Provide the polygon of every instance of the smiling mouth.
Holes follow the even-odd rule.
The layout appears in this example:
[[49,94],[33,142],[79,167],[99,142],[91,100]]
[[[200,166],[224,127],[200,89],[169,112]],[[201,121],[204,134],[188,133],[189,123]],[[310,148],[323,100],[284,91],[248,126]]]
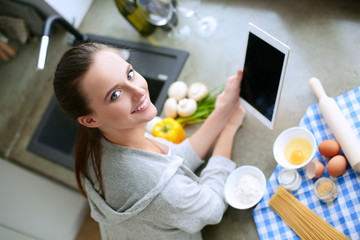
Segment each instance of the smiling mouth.
[[148,99],[146,98],[141,105],[136,108],[132,113],[134,113],[141,110],[142,109],[147,105]]

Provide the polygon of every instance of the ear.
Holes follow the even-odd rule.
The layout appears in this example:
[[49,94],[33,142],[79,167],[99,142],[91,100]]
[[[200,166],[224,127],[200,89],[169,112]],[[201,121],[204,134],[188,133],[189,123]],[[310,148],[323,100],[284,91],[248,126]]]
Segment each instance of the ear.
[[92,115],[84,115],[86,116],[81,116],[77,118],[77,121],[81,124],[87,127],[92,128],[96,128],[101,126],[101,122],[97,121]]

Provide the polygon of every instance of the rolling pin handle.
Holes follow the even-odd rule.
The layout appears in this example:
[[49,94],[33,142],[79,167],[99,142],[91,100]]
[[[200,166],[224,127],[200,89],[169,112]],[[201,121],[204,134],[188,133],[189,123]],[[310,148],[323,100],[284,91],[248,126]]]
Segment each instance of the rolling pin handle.
[[318,78],[313,77],[309,80],[309,84],[312,90],[316,96],[319,100],[323,98],[327,97],[327,95],[321,83]]

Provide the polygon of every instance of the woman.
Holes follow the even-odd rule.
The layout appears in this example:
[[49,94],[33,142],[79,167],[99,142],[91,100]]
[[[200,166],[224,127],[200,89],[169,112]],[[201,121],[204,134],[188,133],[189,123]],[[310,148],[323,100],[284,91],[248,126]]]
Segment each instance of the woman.
[[[57,101],[66,114],[78,123],[79,130],[75,156],[75,172],[80,191],[87,197],[91,208],[91,216],[99,223],[102,239],[201,239],[201,230],[205,225],[219,223],[227,206],[224,200],[223,191],[226,178],[235,167],[235,163],[230,160],[233,138],[245,115],[245,111],[238,102],[242,74],[240,71],[228,79],[224,92],[218,96],[214,111],[195,133],[180,144],[174,144],[163,139],[157,138],[145,133],[145,124],[157,115],[157,111],[150,99],[146,80],[121,58],[116,49],[101,44],[87,43],[72,48],[64,54],[57,67],[54,80],[54,88]],[[193,173],[203,163],[203,159],[217,138],[217,142],[208,163],[201,173],[200,178]]]

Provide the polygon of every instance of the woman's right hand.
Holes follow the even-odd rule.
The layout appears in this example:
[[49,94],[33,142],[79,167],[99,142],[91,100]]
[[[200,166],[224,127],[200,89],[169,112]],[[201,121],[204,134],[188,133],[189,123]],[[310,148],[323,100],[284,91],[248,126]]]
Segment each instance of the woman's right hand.
[[232,76],[229,77],[226,84],[224,91],[219,95],[218,95],[215,106],[216,111],[218,111],[225,119],[229,119],[231,116],[233,112],[238,106],[237,104],[239,100],[240,88],[240,86],[243,74],[241,70],[238,70],[236,75]]
[[236,132],[243,122],[243,120],[246,114],[246,111],[244,107],[238,102],[237,102],[236,106],[229,120],[225,126],[225,128],[231,131],[232,132],[236,133]]
[[245,109],[241,106],[239,102],[237,100],[236,106],[230,118],[221,132],[216,143],[213,153],[213,156],[222,156],[231,159],[232,150],[234,138],[236,133],[238,129],[241,125],[246,114],[246,113]]
[[239,101],[240,85],[242,77],[242,71],[237,71],[237,74],[228,78],[225,89],[217,98],[215,105],[215,109],[201,126],[189,139],[189,141],[192,146],[194,150],[200,158],[204,158],[212,145],[221,132],[227,124],[232,115],[234,111],[239,105]]

